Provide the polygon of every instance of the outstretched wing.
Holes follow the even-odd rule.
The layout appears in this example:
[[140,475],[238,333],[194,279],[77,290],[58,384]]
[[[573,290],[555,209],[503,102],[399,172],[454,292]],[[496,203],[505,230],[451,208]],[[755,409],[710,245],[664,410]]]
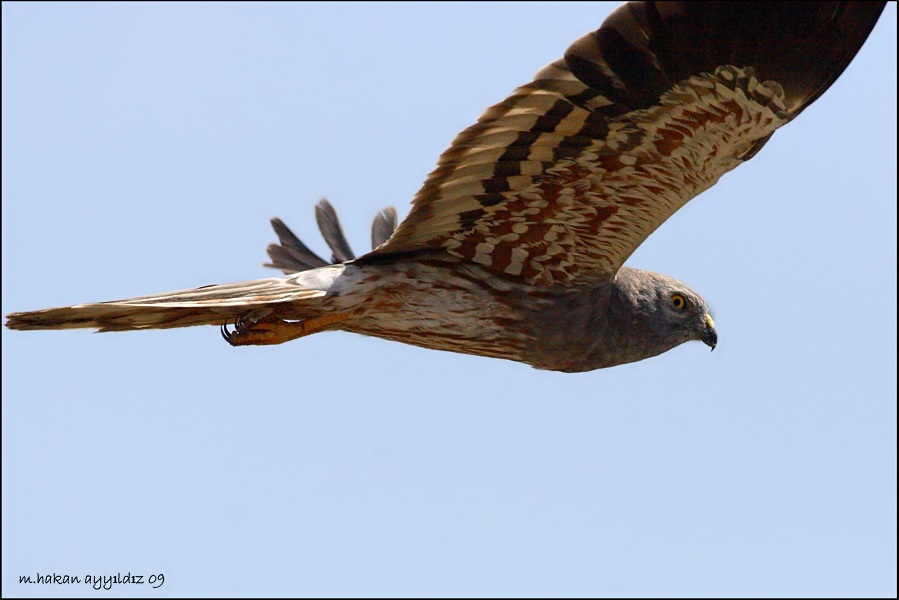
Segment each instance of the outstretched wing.
[[538,72],[534,80],[485,112],[475,124],[458,135],[413,200],[411,212],[387,242],[358,261],[376,260],[394,253],[441,250],[536,285],[569,284],[611,278],[637,246],[680,207],[758,151],[776,129],[796,117],[837,79],[867,38],[885,3],[817,2],[631,2],[617,9],[598,30],[577,40],[562,58]]
[[[315,208],[316,220],[322,235],[332,252],[331,262],[324,260],[309,248],[278,218],[273,218],[270,223],[279,239],[279,244],[268,245],[267,252],[272,261],[263,266],[282,270],[287,275],[328,265],[354,260],[355,256],[346,238],[335,210],[326,199],[321,199]],[[397,227],[397,212],[389,205],[376,215],[372,224],[371,236],[373,249],[384,243]]]

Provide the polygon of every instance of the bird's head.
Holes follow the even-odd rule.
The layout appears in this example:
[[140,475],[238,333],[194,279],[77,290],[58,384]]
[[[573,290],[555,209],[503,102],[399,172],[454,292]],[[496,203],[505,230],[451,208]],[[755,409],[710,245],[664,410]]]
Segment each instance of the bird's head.
[[660,313],[663,318],[663,325],[676,336],[680,335],[686,337],[685,341],[696,340],[701,341],[714,350],[717,344],[717,331],[707,303],[694,291],[680,282],[671,279],[670,284],[661,287],[658,291],[657,301]]
[[648,330],[659,353],[663,352],[688,341],[701,341],[714,350],[717,344],[717,333],[709,306],[699,294],[682,282],[666,276],[646,271],[629,269],[621,290],[628,296],[636,316]]

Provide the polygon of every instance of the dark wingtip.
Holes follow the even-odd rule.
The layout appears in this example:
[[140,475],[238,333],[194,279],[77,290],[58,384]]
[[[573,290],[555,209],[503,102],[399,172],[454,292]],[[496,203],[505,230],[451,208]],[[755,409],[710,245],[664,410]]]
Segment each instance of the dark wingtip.
[[346,262],[354,259],[355,255],[351,249],[343,231],[336,212],[333,207],[326,199],[322,199],[315,207],[316,220],[322,235],[332,252],[332,261],[335,263]]
[[266,263],[264,266],[280,269],[287,274],[325,266],[329,264],[310,249],[278,218],[271,218],[271,224],[281,244],[270,244],[266,250],[273,263]]
[[375,217],[372,226],[371,236],[372,248],[373,250],[382,244],[386,242],[396,229],[398,221],[397,212],[393,206],[388,206],[378,213]]

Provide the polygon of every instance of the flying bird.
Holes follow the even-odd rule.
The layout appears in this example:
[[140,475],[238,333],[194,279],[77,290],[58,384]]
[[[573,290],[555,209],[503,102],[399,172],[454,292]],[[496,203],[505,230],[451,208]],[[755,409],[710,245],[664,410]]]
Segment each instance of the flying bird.
[[886,3],[880,2],[630,2],[616,9],[597,30],[576,40],[560,59],[547,66],[457,136],[413,199],[409,216],[397,226],[395,210],[387,208],[375,218],[372,231],[373,250],[356,258],[347,242],[333,208],[325,201],[316,207],[318,225],[332,252],[330,262],[314,254],[278,218],[271,221],[280,243],[269,247],[270,267],[284,271],[284,276],[120,300],[9,314],[6,326],[21,330],[87,328],[108,331],[217,325],[232,346],[277,344],[322,331],[343,330],[435,349],[520,361],[542,369],[577,373],[647,359],[694,339],[715,348],[718,336],[707,302],[689,286],[668,276],[624,266],[629,256],[660,225],[687,202],[715,184],[721,176],[754,156],[779,128],[794,119],[834,83],[864,43]]

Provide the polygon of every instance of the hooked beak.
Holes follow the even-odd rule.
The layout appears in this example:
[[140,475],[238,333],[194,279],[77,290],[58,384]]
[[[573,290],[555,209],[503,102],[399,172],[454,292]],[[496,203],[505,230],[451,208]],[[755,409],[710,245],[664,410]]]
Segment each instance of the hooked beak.
[[706,314],[703,321],[702,327],[699,331],[701,341],[714,350],[717,344],[717,334],[714,322],[710,315]]

